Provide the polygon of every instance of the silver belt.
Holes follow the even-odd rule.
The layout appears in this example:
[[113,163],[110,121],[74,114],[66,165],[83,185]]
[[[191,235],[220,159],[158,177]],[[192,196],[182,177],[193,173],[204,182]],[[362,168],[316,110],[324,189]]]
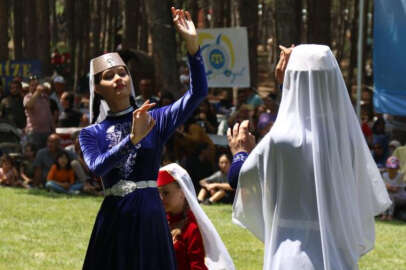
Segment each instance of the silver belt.
[[110,188],[104,190],[104,193],[105,197],[110,196],[118,196],[123,197],[137,189],[150,188],[156,188],[157,186],[156,181],[151,180],[149,181],[142,181],[136,182],[125,180],[121,180],[115,184]]

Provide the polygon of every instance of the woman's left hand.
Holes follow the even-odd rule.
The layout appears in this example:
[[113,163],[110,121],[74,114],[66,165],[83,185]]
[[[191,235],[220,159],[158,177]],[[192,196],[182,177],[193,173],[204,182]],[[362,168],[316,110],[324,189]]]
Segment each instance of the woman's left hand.
[[181,9],[176,9],[173,7],[171,8],[173,19],[174,25],[181,36],[186,42],[186,46],[189,54],[193,56],[199,49],[198,37],[196,29],[192,19],[190,13]]

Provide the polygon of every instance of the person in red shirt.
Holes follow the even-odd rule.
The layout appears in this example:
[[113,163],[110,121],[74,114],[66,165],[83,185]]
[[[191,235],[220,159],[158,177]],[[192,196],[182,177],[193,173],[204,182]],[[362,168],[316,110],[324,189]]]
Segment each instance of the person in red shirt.
[[192,180],[187,172],[183,168],[176,164],[172,163],[160,169],[158,175],[157,184],[164,208],[166,212],[169,226],[173,241],[176,258],[179,270],[227,270],[231,270],[235,269],[234,265],[222,241],[215,228],[206,215],[198,203]]

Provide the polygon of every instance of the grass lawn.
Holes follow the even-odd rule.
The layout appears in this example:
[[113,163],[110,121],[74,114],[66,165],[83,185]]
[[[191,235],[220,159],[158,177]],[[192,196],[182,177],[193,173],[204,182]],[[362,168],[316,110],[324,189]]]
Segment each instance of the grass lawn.
[[[82,263],[84,257],[94,220],[102,199],[88,196],[82,196],[72,197],[43,191],[6,188],[0,188],[0,269],[11,269],[15,270],[28,269],[53,270],[58,269],[81,269]],[[218,206],[204,206],[204,209],[218,230],[234,261],[237,269],[248,270],[262,269],[263,244],[246,231],[231,223],[231,205],[220,205]],[[377,234],[376,248],[360,260],[360,269],[365,270],[391,269],[398,270],[406,269],[406,223],[396,222],[384,223],[378,221],[376,226]]]

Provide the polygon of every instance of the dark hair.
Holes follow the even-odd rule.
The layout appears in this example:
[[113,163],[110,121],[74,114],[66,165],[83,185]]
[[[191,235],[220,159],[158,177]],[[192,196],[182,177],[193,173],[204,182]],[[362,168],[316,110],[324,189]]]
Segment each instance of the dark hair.
[[62,151],[57,154],[59,155],[57,155],[54,163],[58,169],[61,169],[59,164],[58,161],[60,157],[65,156],[66,156],[66,157],[68,161],[66,167],[66,169],[71,169],[71,159],[69,155],[66,151]]
[[15,84],[18,85],[18,86],[21,90],[22,86],[22,85],[21,81],[16,78],[12,80],[11,83],[11,84]]
[[3,154],[0,159],[0,163],[2,166],[4,162],[9,162],[12,166],[14,165],[13,162],[14,164],[13,160],[10,155],[6,154]]
[[69,108],[72,108],[74,103],[74,94],[71,92],[65,91],[67,92],[63,92],[66,93],[66,98],[69,104]]
[[25,148],[30,147],[31,150],[34,154],[35,155],[37,151],[37,148],[35,144],[28,142],[30,143],[27,143],[24,147],[24,151],[25,153]]

